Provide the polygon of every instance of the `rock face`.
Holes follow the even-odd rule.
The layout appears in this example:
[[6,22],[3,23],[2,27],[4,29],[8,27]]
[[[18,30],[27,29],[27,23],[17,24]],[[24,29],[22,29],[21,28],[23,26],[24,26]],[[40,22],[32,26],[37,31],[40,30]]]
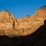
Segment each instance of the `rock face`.
[[4,10],[0,12],[0,35],[15,36],[23,36],[31,34],[35,32],[38,28],[44,24],[44,20],[46,19],[46,6],[44,6],[36,10],[34,14],[31,16],[26,16],[22,18],[17,19],[13,17],[13,15],[8,12],[9,11]]
[[10,13],[5,10],[4,9],[1,13],[0,11],[0,35],[9,35],[11,32],[12,34],[12,32],[15,27],[14,22],[15,24],[16,20]]

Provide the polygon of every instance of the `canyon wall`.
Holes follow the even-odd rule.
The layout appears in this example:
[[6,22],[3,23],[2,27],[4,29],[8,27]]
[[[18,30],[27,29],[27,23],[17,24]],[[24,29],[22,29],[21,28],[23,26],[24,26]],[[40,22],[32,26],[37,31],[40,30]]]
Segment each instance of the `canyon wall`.
[[0,13],[0,35],[5,35],[10,36],[14,35],[12,36],[22,36],[29,35],[35,32],[38,28],[44,24],[44,20],[46,20],[46,6],[44,6],[36,10],[32,16],[27,16],[20,18],[17,19],[11,14],[7,11],[6,10],[2,10]]

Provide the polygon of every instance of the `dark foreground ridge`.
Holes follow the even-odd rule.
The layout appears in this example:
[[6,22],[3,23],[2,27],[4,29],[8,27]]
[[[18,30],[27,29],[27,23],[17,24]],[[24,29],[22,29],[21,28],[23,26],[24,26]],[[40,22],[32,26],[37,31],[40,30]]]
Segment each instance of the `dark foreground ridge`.
[[46,19],[44,22],[44,25],[43,25],[33,33],[34,34],[28,35],[23,37],[23,36],[18,37],[14,37],[10,38],[6,36],[0,36],[0,46],[46,46]]

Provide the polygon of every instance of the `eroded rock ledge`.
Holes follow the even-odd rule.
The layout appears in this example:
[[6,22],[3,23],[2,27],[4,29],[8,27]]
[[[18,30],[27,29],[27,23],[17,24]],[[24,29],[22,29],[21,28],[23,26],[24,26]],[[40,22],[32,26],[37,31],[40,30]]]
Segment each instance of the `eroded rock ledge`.
[[35,32],[38,28],[44,24],[44,20],[46,19],[46,6],[44,6],[36,10],[32,16],[26,16],[22,18],[16,19],[17,18],[13,18],[15,17],[7,11],[6,10],[2,10],[0,13],[0,35],[15,36],[23,36],[31,34]]

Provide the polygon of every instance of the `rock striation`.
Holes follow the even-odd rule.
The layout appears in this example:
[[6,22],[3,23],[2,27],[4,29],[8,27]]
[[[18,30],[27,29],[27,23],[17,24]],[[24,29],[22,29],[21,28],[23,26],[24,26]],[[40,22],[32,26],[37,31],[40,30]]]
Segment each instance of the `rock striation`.
[[44,24],[44,20],[46,19],[46,6],[42,6],[42,7],[36,10],[32,16],[24,16],[26,17],[16,19],[14,16],[7,11],[6,10],[2,10],[0,13],[0,35],[15,36],[22,36],[29,35],[35,32],[38,28]]

